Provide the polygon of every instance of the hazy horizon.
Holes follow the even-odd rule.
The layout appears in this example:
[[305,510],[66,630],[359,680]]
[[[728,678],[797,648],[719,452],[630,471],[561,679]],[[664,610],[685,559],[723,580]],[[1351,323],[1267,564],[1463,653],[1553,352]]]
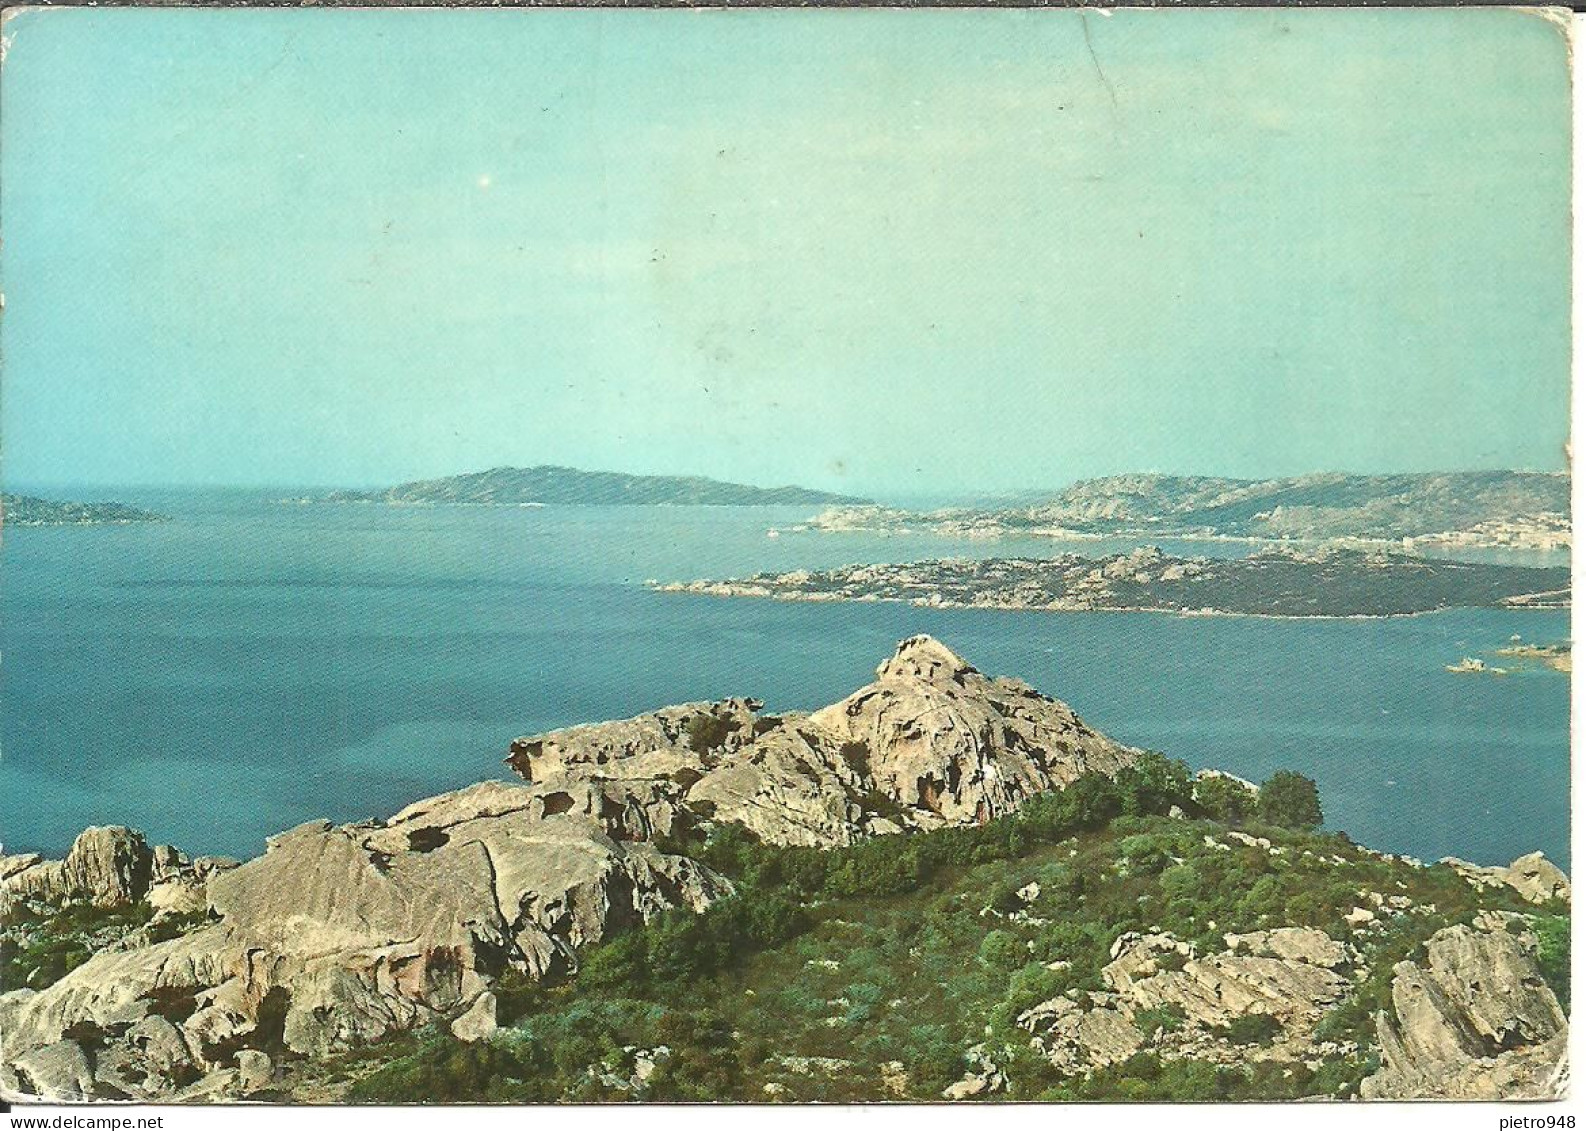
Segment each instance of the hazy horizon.
[[7,20],[0,149],[4,484],[26,486],[359,488],[537,463],[801,487],[876,498],[1005,497],[1121,472],[1277,478],[1343,467],[1356,474],[1563,467],[1568,430],[1570,242],[1568,72],[1563,34],[1551,20],[1518,10],[850,11],[335,11],[29,10]]
[[[116,500],[83,498],[82,491],[109,492],[235,493],[314,492],[338,489],[367,490],[398,486],[397,482],[349,483],[278,482],[274,483],[188,483],[176,482],[98,483],[67,480],[16,484],[0,481],[6,494],[51,494],[62,501],[95,502]],[[895,490],[867,491],[858,487],[838,493],[854,495],[875,502],[900,505],[933,501],[946,506],[956,502],[1005,501],[1015,505],[1022,499],[1034,500],[1056,494],[1078,483],[1111,476],[1082,476],[1076,479],[1015,489],[967,488],[952,492]],[[1161,476],[1177,478],[1221,478],[1254,481],[1341,475],[1457,474],[1493,471],[1569,476],[1569,469],[1509,468],[1441,468],[1418,472],[1356,472],[1329,468],[1293,476],[1234,476],[1204,475],[1152,470],[1116,473],[1123,476]],[[526,469],[544,465],[580,472],[612,472],[636,476],[657,475],[687,479],[698,478],[762,488],[809,487],[803,483],[756,482],[679,473],[632,472],[622,469],[525,464],[481,468],[469,468],[449,475],[421,476],[403,483],[443,479],[511,467]]]

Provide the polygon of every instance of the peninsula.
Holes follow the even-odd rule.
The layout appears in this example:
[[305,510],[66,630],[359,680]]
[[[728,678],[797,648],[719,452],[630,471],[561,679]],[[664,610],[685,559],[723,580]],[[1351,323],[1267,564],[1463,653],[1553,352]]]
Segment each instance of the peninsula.
[[1062,612],[1119,611],[1246,614],[1279,617],[1354,617],[1403,615],[1456,607],[1563,607],[1569,604],[1569,570],[1564,567],[1524,567],[1436,560],[1378,550],[1269,548],[1243,558],[1172,557],[1151,545],[1130,552],[1095,558],[1069,554],[1046,558],[954,559],[758,574],[738,580],[651,583],[656,591],[808,601],[897,601],[925,607],[1020,609]]
[[1316,784],[1287,770],[1258,785],[1117,743],[1020,679],[986,676],[932,637],[905,639],[867,685],[824,709],[770,714],[751,697],[694,703],[513,740],[507,758],[523,782],[491,781],[413,803],[392,817],[338,826],[317,820],[279,834],[250,862],[191,856],[121,826],[86,829],[63,860],[0,856],[1,1094],[12,1100],[415,1102],[1548,1098],[1557,1094],[1567,1044],[1569,879],[1538,853],[1501,866],[1387,856],[1326,832]]
[[765,488],[696,477],[636,475],[553,466],[523,468],[502,467],[480,472],[404,483],[393,487],[369,490],[342,490],[298,502],[518,507],[539,505],[750,506],[864,505],[863,499],[792,486]]
[[1003,508],[960,507],[927,512],[871,507],[830,509],[810,521],[807,528],[818,531],[928,532],[969,537],[1142,535],[1152,537],[1319,541],[1356,540],[1399,543],[1402,548],[1464,546],[1549,550],[1569,547],[1570,480],[1563,472],[1483,471],[1389,475],[1322,474],[1259,480],[1163,475],[1123,475],[1081,481],[1043,501]]
[[117,502],[83,502],[50,500],[28,495],[0,494],[0,524],[14,527],[110,525],[169,521],[168,516]]

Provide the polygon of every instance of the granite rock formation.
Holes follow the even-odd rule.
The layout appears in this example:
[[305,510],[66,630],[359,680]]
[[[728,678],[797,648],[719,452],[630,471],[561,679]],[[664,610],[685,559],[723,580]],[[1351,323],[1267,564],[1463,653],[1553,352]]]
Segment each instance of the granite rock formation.
[[1377,1099],[1445,1098],[1454,1099],[1549,1099],[1561,1096],[1567,1039],[1566,1020],[1558,1001],[1537,970],[1535,938],[1509,916],[1483,914],[1474,925],[1445,928],[1427,942],[1425,963],[1405,961],[1393,968],[1392,1011],[1378,1014],[1377,1029],[1382,1052],[1383,1069],[1363,1082],[1362,1096]]
[[[1090,728],[1066,706],[1013,679],[986,676],[930,636],[906,639],[866,687],[815,713],[768,715],[753,698],[687,704],[616,722],[576,727],[514,741],[508,759],[525,782],[490,781],[414,803],[389,818],[342,825],[313,821],[276,836],[248,863],[190,857],[123,827],[85,829],[62,861],[0,856],[0,910],[144,905],[175,934],[139,930],[96,945],[92,957],[52,983],[0,993],[0,1094],[18,1097],[211,1101],[270,1096],[294,1057],[320,1058],[426,1025],[470,1043],[494,1038],[502,977],[551,978],[576,968],[581,949],[675,908],[699,911],[733,891],[723,876],[668,847],[705,828],[736,823],[773,845],[836,847],[867,837],[985,822],[1088,772],[1115,775],[1141,756]],[[1407,896],[1364,891],[1337,938],[1310,926],[1227,934],[1207,950],[1156,929],[1117,936],[1099,982],[1023,1009],[1016,1021],[1060,1072],[1082,1074],[1143,1052],[1229,1065],[1268,1059],[1312,1065],[1343,1050],[1315,1039],[1316,1026],[1360,985],[1372,932],[1411,910]],[[1486,912],[1431,937],[1425,961],[1395,966],[1391,1009],[1375,1020],[1383,1068],[1368,1081],[1367,1096],[1487,1098],[1554,1095],[1565,1039],[1564,1015],[1541,977],[1526,917]],[[1499,870],[1453,863],[1474,886],[1502,885],[1538,902],[1568,899],[1568,879],[1536,855]],[[968,1099],[1003,1091],[1009,1078],[986,1046],[968,1051],[969,1072],[942,1094]],[[1214,846],[1281,857],[1286,850],[1253,833],[1228,828]],[[1016,890],[1026,907],[1042,895],[1033,881]]]
[[763,716],[759,700],[739,699],[684,705],[618,722],[576,727],[515,740],[508,761],[521,776],[547,788],[593,782],[643,784],[654,810],[691,806],[718,820],[742,824],[770,844],[838,846],[867,835],[980,821],[1012,812],[1028,796],[1070,783],[1085,772],[1116,773],[1137,755],[1088,727],[1071,709],[1015,679],[987,677],[929,635],[903,640],[893,657],[878,666],[875,682],[815,713]]
[[1439,861],[1452,867],[1474,885],[1489,887],[1509,886],[1530,902],[1540,904],[1555,899],[1570,900],[1571,888],[1567,876],[1540,852],[1534,852],[1520,857],[1506,867],[1485,867],[1450,857]]

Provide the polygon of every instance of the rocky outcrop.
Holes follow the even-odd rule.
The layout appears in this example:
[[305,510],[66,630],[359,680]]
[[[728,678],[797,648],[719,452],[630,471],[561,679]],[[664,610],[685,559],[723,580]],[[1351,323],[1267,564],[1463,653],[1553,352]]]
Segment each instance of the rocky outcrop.
[[[552,978],[577,968],[581,949],[677,907],[700,911],[733,889],[721,875],[666,847],[722,824],[739,824],[770,844],[834,847],[865,837],[989,821],[1088,772],[1114,774],[1139,756],[1088,727],[1066,706],[1013,679],[987,677],[931,637],[911,637],[877,670],[875,682],[817,712],[768,715],[753,698],[689,704],[514,741],[508,760],[525,782],[492,781],[422,800],[381,821],[306,823],[270,839],[265,854],[246,863],[188,856],[120,827],[86,829],[63,860],[0,856],[0,909],[24,904],[33,923],[41,906],[149,904],[159,917],[186,918],[93,941],[94,957],[54,982],[0,994],[0,1092],[51,1099],[222,1100],[276,1095],[299,1057],[319,1058],[424,1025],[471,1043],[494,1037],[501,977]],[[1226,934],[1208,952],[1158,929],[1118,936],[1100,978],[1022,1012],[1016,1021],[1062,1073],[1085,1073],[1142,1052],[1229,1065],[1266,1060],[1309,1066],[1361,1049],[1317,1042],[1316,1025],[1366,974],[1360,953],[1387,918],[1410,911],[1409,896],[1361,892],[1346,942],[1305,926]],[[1534,940],[1514,918],[1488,914],[1432,937],[1426,964],[1396,967],[1392,1013],[1377,1020],[1384,1062],[1368,1093],[1385,1097],[1547,1095],[1562,1055],[1564,1017],[1537,972]],[[1473,883],[1511,886],[1530,899],[1568,898],[1568,881],[1539,855],[1500,870],[1462,866]],[[969,1050],[970,1072],[940,1093],[950,1099],[990,1095],[1009,1086],[989,1044]],[[636,1089],[671,1053],[633,1048],[595,1074]],[[1314,856],[1232,829],[1207,845],[1292,862]],[[1016,888],[1019,922],[1034,923],[1042,882]]]
[[619,722],[582,726],[516,740],[506,760],[523,778],[546,787],[595,782],[645,783],[655,809],[685,809],[715,821],[742,824],[770,844],[836,846],[870,835],[983,821],[1011,812],[1034,793],[1068,784],[1087,771],[1114,774],[1137,754],[1087,727],[1070,708],[1013,679],[987,677],[932,637],[918,636],[901,642],[894,656],[878,667],[876,681],[838,703],[809,714],[760,715],[761,702],[743,698],[673,707]]
[[280,1053],[324,1055],[425,1023],[441,1023],[465,1041],[486,1038],[496,1027],[494,981],[506,970],[541,978],[574,968],[579,949],[676,906],[700,910],[731,888],[708,868],[656,846],[705,822],[741,824],[770,843],[833,846],[871,835],[989,819],[1088,770],[1114,772],[1136,755],[1084,726],[1070,709],[1013,680],[988,678],[930,637],[914,637],[879,667],[875,683],[815,715],[765,716],[755,699],[688,704],[617,722],[578,727],[513,742],[508,760],[528,784],[489,782],[415,803],[386,820],[337,826],[313,821],[272,838],[264,855],[240,866],[189,859],[125,829],[88,829],[63,862],[11,857],[0,861],[0,890],[9,898],[150,903],[165,913],[204,911],[214,921],[166,942],[103,951],[44,990],[0,996],[8,1057],[23,1090],[51,1096],[220,1097],[266,1086]]
[[37,905],[56,907],[73,902],[86,902],[102,907],[119,907],[148,898],[158,915],[198,910],[205,906],[204,891],[210,876],[235,866],[236,862],[219,856],[193,859],[170,845],[149,846],[141,832],[120,826],[94,826],[80,833],[63,860],[46,860],[36,854],[0,857],[0,911],[19,899]]
[[1401,962],[1394,969],[1391,1012],[1378,1013],[1377,1028],[1383,1062],[1381,1070],[1363,1082],[1362,1096],[1377,1099],[1441,1098],[1478,1100],[1555,1098],[1562,1094],[1567,1038],[1565,1018],[1557,1000],[1540,975],[1535,958],[1536,939],[1507,915],[1483,914],[1474,925],[1445,928],[1428,940],[1425,963]]
[[986,677],[942,644],[927,636],[917,636],[901,643],[895,656],[877,669],[877,680],[839,703],[815,712],[808,721],[866,749],[869,769],[877,788],[900,804],[933,814],[949,822],[983,821],[1011,812],[1030,795],[1070,783],[1088,770],[1112,775],[1132,761],[1137,753],[1088,728],[1068,706],[1048,698],[1018,679]]
[[[342,826],[310,823],[272,839],[264,856],[208,878],[207,899],[216,923],[166,943],[101,953],[42,992],[5,1003],[7,1058],[26,1071],[30,1054],[89,1033],[95,1095],[169,1098],[182,1078],[232,1070],[236,1086],[260,1075],[258,1058],[234,1065],[239,1051],[325,1054],[433,1020],[455,1018],[469,1035],[481,1034],[495,1015],[482,1003],[493,980],[509,967],[537,977],[573,965],[578,948],[677,905],[699,910],[731,888],[707,868],[646,843],[613,839],[596,790],[571,807],[547,813],[546,789],[493,782],[417,803],[386,821]],[[70,1099],[64,1068],[38,1094]],[[49,1064],[78,1063],[56,1050]]]
[[[26,858],[8,857],[0,862],[0,891],[10,898],[22,898],[53,904],[82,900],[101,906],[125,905],[143,898],[151,884],[152,852],[140,833],[123,827],[95,826],[81,832],[62,861],[45,861],[36,857]],[[32,863],[16,866],[31,858]]]
[[[1121,1062],[1148,1046],[1160,1055],[1230,1064],[1262,1059],[1300,1061],[1326,1052],[1314,1042],[1314,1027],[1349,991],[1357,960],[1349,949],[1315,928],[1283,928],[1225,937],[1226,951],[1199,957],[1192,945],[1165,934],[1124,934],[1113,943],[1113,959],[1101,972],[1109,990],[1054,998],[1023,1013],[1017,1023],[1032,1034],[1055,1067],[1073,1074]],[[1254,1019],[1265,1025],[1259,1044],[1242,1039],[1238,1022]]]
[[1508,866],[1480,866],[1451,856],[1439,861],[1451,867],[1468,881],[1478,886],[1491,887],[1509,886],[1529,902],[1541,904],[1553,899],[1570,900],[1571,887],[1567,876],[1539,851],[1520,857]]

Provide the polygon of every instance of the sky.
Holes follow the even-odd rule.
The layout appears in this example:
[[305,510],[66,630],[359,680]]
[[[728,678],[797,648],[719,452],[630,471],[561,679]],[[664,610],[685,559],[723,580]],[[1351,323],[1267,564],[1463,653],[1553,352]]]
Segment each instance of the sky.
[[7,484],[373,485],[503,465],[554,464],[890,494],[1030,490],[1131,470],[1237,476],[1563,466],[1569,378],[1569,137],[1566,45],[1560,28],[1532,14],[1497,9],[1330,11],[414,11],[71,9],[26,12],[7,21],[0,81],[0,480]]

